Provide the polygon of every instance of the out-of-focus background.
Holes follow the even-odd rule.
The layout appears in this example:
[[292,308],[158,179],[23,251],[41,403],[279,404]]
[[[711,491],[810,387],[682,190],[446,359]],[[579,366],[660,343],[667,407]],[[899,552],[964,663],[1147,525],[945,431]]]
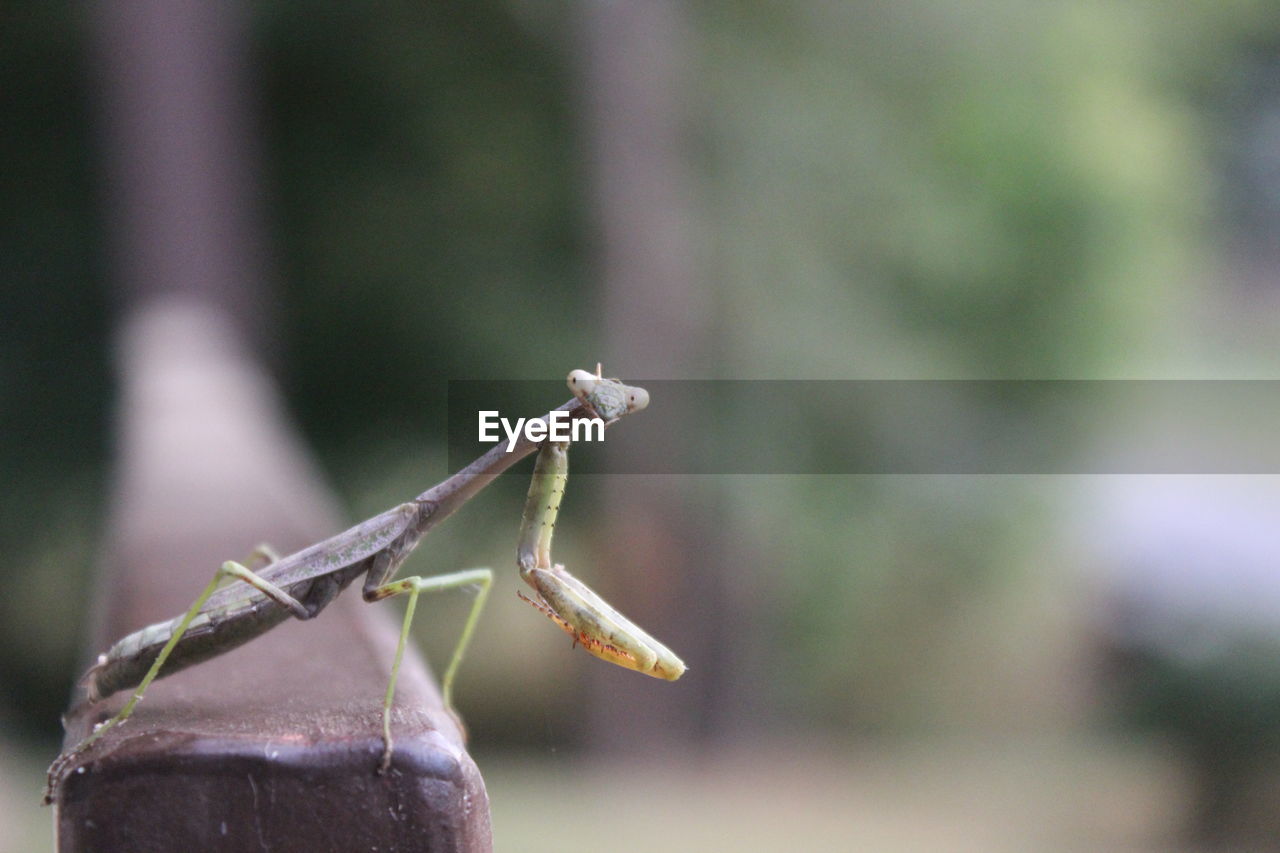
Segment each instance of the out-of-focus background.
[[[226,148],[229,190],[208,204],[237,207],[241,230],[225,237],[226,288],[202,296],[237,321],[353,520],[414,495],[444,475],[446,379],[552,379],[602,360],[608,372],[635,379],[1275,378],[1280,362],[1280,20],[1269,3],[792,2],[503,2],[355,4],[274,0],[208,10],[178,2],[160,19],[137,0],[82,4],[57,1],[0,8],[0,546],[0,850],[47,849],[49,816],[35,805],[78,665],[112,476],[115,322],[148,294],[129,275],[143,260],[119,223],[148,148],[119,149],[131,135],[120,82],[157,66],[156,93],[204,74],[231,99],[201,118]],[[826,476],[588,477],[570,483],[556,555],[683,655],[691,670],[677,685],[642,679],[579,654],[514,595],[513,547],[527,469],[518,468],[431,536],[411,565],[420,573],[489,564],[500,579],[457,687],[504,850],[612,849],[1280,850],[1280,482],[1266,477]],[[432,658],[446,654],[466,603],[439,600],[419,636]],[[139,43],[167,58],[149,65]]]

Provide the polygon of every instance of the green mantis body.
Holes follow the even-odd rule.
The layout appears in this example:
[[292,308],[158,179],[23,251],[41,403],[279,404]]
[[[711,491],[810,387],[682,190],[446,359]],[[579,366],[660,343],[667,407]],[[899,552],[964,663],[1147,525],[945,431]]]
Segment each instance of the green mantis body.
[[[480,587],[441,682],[444,701],[450,708],[453,681],[493,581],[490,569],[475,569],[431,577],[391,578],[427,532],[535,446],[524,439],[513,453],[497,446],[458,473],[409,502],[396,506],[335,536],[284,557],[273,557],[268,565],[256,572],[232,560],[225,563],[184,615],[140,629],[120,640],[99,658],[83,679],[90,703],[132,686],[136,688],[128,703],[50,767],[45,799],[52,802],[54,789],[73,761],[111,728],[126,721],[152,681],[234,649],[291,617],[311,620],[360,575],[364,575],[363,598],[372,602],[402,594],[409,598],[384,702],[382,772],[388,768],[392,753],[390,714],[398,674],[419,594],[470,586]],[[677,658],[558,566],[550,565],[550,539],[568,467],[563,447],[546,443],[540,452],[526,509],[518,556],[522,576],[539,591],[540,601],[532,601],[597,656],[652,675],[675,679],[684,668]],[[577,400],[559,408],[567,410],[583,409],[612,421],[647,404],[648,393],[584,371],[573,371],[568,380]],[[226,577],[234,582],[219,589]]]

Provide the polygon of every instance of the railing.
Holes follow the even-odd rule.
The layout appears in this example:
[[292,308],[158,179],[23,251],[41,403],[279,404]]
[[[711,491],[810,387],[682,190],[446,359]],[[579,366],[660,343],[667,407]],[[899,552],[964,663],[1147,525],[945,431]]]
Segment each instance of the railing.
[[[311,622],[289,621],[243,647],[153,683],[131,719],[105,733],[74,765],[57,792],[59,850],[395,850],[488,851],[491,847],[487,796],[479,773],[465,749],[460,726],[445,709],[422,659],[409,652],[401,671],[393,720],[395,747],[390,771],[380,775],[382,701],[396,642],[389,604],[365,605],[357,591],[349,591]],[[230,325],[200,306],[169,301],[146,308],[122,329],[120,453],[90,651],[94,655],[131,630],[182,613],[225,558],[243,558],[255,543],[266,540],[285,553],[343,528],[281,414],[268,381],[243,354]],[[124,702],[128,691],[91,706],[80,704],[68,716],[67,746],[72,746]]]

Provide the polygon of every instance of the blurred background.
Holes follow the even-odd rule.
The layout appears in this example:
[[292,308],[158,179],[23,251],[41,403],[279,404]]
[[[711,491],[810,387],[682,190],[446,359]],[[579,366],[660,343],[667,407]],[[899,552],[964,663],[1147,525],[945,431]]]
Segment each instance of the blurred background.
[[[416,495],[446,474],[445,406],[447,379],[545,379],[553,406],[572,366],[643,379],[853,379],[1276,378],[1280,302],[1280,20],[1269,3],[796,2],[472,2],[360,4],[279,0],[221,6],[117,0],[90,5],[55,2],[0,5],[0,545],[0,850],[47,849],[49,815],[36,805],[44,767],[60,746],[59,717],[81,663],[94,569],[110,511],[120,318],[149,300],[181,292],[236,322],[248,354],[265,366],[351,520]],[[513,548],[528,462],[432,535],[411,565],[416,574],[489,564],[500,579],[457,687],[476,758],[488,782],[498,850],[608,849],[1187,850],[1280,848],[1280,480],[1268,477],[974,476],[590,476],[570,482],[556,556],[683,656],[691,670],[677,685],[639,678],[575,652],[514,594]],[[208,256],[148,245],[133,216],[174,115],[208,131],[170,141],[181,152],[209,145],[193,210],[216,209],[231,229],[189,223]],[[433,659],[447,653],[466,603],[440,600],[419,638]],[[179,168],[165,186],[180,198],[186,186]]]

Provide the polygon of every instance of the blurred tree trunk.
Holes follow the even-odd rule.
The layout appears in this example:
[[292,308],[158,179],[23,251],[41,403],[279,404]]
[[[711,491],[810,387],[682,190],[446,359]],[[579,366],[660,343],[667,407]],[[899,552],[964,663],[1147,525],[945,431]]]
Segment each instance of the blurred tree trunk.
[[[617,0],[581,4],[579,20],[580,84],[602,278],[606,373],[636,380],[707,376],[713,353],[711,297],[700,285],[696,244],[699,225],[685,135],[688,85],[687,30],[679,5],[668,0]],[[728,711],[738,698],[725,685],[723,568],[725,550],[703,507],[693,501],[680,477],[613,477],[605,492],[606,516],[615,520],[600,563],[609,569],[601,584],[607,598],[687,660],[691,672],[675,685],[658,684],[610,666],[591,668],[588,746],[603,751],[643,751],[684,746],[708,732],[731,729]]]
[[[121,384],[125,390],[118,426],[120,431],[108,564],[138,565],[133,543],[158,548],[149,538],[159,532],[185,530],[192,522],[205,523],[190,494],[155,502],[163,511],[134,521],[123,514],[124,495],[145,492],[134,480],[156,483],[174,474],[175,462],[197,462],[184,456],[162,460],[158,447],[174,444],[149,437],[162,422],[155,405],[130,407],[129,396],[141,381],[136,368],[158,369],[183,357],[196,364],[253,364],[243,351],[247,343],[260,344],[265,305],[265,261],[254,191],[253,131],[244,58],[245,37],[242,5],[146,0],[114,0],[92,7],[96,92],[104,197],[118,320],[117,347],[126,352],[149,345],[147,358],[121,358]],[[190,582],[165,582],[133,572],[99,579],[93,649],[122,627],[184,609],[209,574],[207,555],[173,553],[174,565],[194,565]],[[141,331],[164,321],[133,322],[134,317],[182,315],[202,311],[208,316],[208,334],[168,333],[172,353],[146,336],[165,342],[163,333]],[[322,489],[297,498],[313,518],[286,547],[334,528],[338,513]],[[195,370],[183,384],[188,397],[165,412],[193,410],[223,389]],[[244,508],[246,518],[260,517],[260,508]],[[148,609],[145,616],[126,610],[137,605]],[[209,489],[208,471],[196,482]],[[180,539],[188,544],[197,538],[187,532]]]
[[151,0],[115,0],[92,7],[97,64],[102,73],[96,82],[105,172],[107,224],[113,254],[114,280],[126,304],[139,305],[158,295],[186,294],[203,300],[233,317],[243,334],[261,345],[270,326],[264,229],[257,203],[255,132],[250,99],[244,10],[240,3],[158,2]]

